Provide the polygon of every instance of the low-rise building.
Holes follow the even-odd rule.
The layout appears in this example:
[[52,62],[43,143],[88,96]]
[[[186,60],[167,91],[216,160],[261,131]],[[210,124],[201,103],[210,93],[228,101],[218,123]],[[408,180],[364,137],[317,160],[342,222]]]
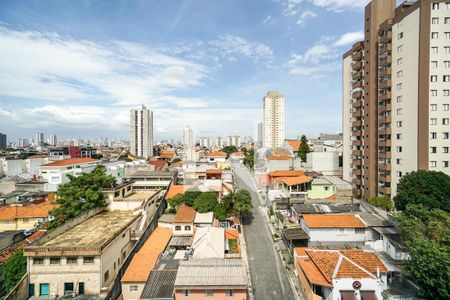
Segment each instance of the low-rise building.
[[185,205],[181,205],[178,209],[173,222],[173,235],[180,236],[193,236],[194,232],[194,222],[196,214],[195,209],[189,206]]
[[337,152],[320,151],[315,151],[307,154],[307,160],[305,165],[305,169],[309,171],[313,171],[322,173],[323,175],[327,175],[342,176],[342,166],[340,166],[339,159],[341,153]]
[[171,259],[161,258],[155,267],[151,272],[144,287],[143,291],[140,298],[142,300],[174,300],[174,286],[178,269],[179,264],[179,260],[175,259]]
[[227,158],[227,153],[220,151],[213,151],[215,152],[210,152],[205,155],[208,161],[211,162],[225,162]]
[[226,299],[247,300],[248,296],[247,287],[248,289],[246,268],[243,261],[239,259],[217,259],[193,259],[185,261],[180,261],[174,286],[175,290],[175,300],[186,299],[200,300],[203,299]]
[[53,207],[49,202],[45,202],[40,204],[20,205],[9,205],[0,207],[0,231],[13,230],[26,230],[31,229],[35,227],[35,225],[43,223],[49,221],[49,213]]
[[170,185],[170,184],[176,180],[177,172],[175,171],[139,171],[132,174],[125,176],[126,181],[134,181],[133,188],[134,191],[143,190],[150,190],[167,189]]
[[193,252],[193,257],[198,259],[215,258],[225,258],[225,232],[223,228],[219,227],[198,227],[195,232],[194,239],[192,244]]

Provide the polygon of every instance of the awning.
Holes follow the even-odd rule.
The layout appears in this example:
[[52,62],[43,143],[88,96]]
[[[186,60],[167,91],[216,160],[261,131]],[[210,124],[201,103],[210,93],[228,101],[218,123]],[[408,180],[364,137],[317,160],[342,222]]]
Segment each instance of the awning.
[[354,300],[356,299],[355,294],[355,292],[353,291],[340,291],[341,296],[342,300]]
[[377,300],[377,298],[375,292],[376,291],[360,291],[361,299],[362,300]]

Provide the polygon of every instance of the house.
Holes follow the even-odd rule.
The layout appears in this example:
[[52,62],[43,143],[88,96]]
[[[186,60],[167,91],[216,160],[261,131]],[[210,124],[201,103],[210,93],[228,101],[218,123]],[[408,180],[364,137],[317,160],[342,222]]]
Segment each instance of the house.
[[373,251],[359,250],[330,250],[299,248],[295,248],[295,267],[298,274],[300,285],[303,290],[307,300],[331,299],[329,300],[383,299],[382,292],[387,289],[387,268]]
[[238,160],[242,161],[245,157],[245,153],[241,151],[236,151],[238,152],[235,152],[231,154],[230,153],[230,158],[234,160]]
[[308,246],[325,245],[363,245],[367,241],[372,241],[371,234],[367,227],[357,215],[349,214],[304,214],[300,220],[300,224],[303,230],[308,234],[309,238]]
[[300,146],[301,141],[300,140],[292,139],[286,139],[284,144],[283,147],[285,149],[289,150],[289,152],[293,155],[297,156],[298,150]]
[[210,258],[225,258],[225,248],[224,237],[225,233],[223,228],[219,227],[198,227],[195,232],[194,239],[192,245],[193,251],[193,258],[201,259]]
[[176,154],[175,150],[162,150],[160,154],[160,158],[163,160],[168,161],[174,160],[172,159],[176,158]]
[[222,170],[220,169],[207,169],[206,172],[206,179],[221,179],[222,175]]
[[130,181],[134,181],[133,188],[134,191],[143,190],[150,190],[167,189],[172,182],[175,182],[177,174],[177,171],[138,171],[131,174],[125,176],[125,180],[126,182]]
[[181,205],[178,209],[173,222],[173,235],[182,236],[193,236],[194,232],[194,222],[196,214],[195,209],[189,206],[185,205]]
[[195,215],[194,223],[195,227],[205,227],[212,226],[214,221],[214,213],[212,212],[202,213],[196,212],[196,217]]
[[215,299],[220,300],[225,299],[248,300],[248,295],[247,291],[248,283],[246,268],[244,262],[240,259],[215,259],[193,259],[180,262],[174,286],[175,290],[175,300],[190,299],[196,300],[207,299]]
[[308,198],[311,199],[331,199],[335,197],[336,193],[336,189],[333,183],[326,179],[326,178],[321,177],[319,178],[315,178],[313,179],[311,184],[311,188],[308,192]]
[[304,176],[305,174],[305,172],[301,170],[276,170],[269,173],[268,174],[269,183],[272,184],[278,179],[276,178],[285,177],[295,177]]
[[275,190],[281,190],[285,196],[290,198],[291,202],[294,201],[303,201],[308,199],[308,192],[311,188],[311,181],[313,180],[310,176],[300,175],[302,176],[290,177],[277,177],[274,183]]
[[283,156],[270,156],[266,158],[267,162],[267,172],[271,173],[270,172],[278,170],[292,170],[294,167],[294,157],[285,155],[281,155]]
[[322,173],[324,175],[342,176],[342,167],[340,164],[340,159],[341,153],[337,152],[319,151],[315,151],[307,154],[307,160],[305,165],[305,169],[309,171],[314,171]]
[[168,165],[167,161],[161,160],[149,160],[149,162],[148,163],[153,166],[155,171],[167,171],[168,169]]
[[174,197],[175,195],[179,194],[183,194],[187,191],[193,188],[195,186],[189,185],[185,185],[171,184],[169,188],[168,189],[166,196],[166,199],[170,199]]
[[137,300],[139,299],[149,276],[157,261],[166,248],[172,236],[172,230],[168,228],[156,227],[155,229],[136,254],[134,255],[121,280],[123,300]]
[[140,297],[141,300],[174,300],[174,286],[178,269],[179,264],[179,260],[173,259],[162,258],[158,262],[153,270],[151,271]]
[[0,231],[15,230],[26,230],[34,228],[36,224],[40,224],[49,221],[49,212],[53,209],[53,205],[48,202],[44,202],[39,204],[23,205],[14,205],[0,206]]
[[205,155],[208,161],[211,162],[225,162],[227,158],[227,153],[220,151],[212,151],[214,152],[210,152]]
[[168,228],[172,230],[173,230],[173,223],[175,218],[175,214],[162,214],[158,220],[158,226],[161,227]]
[[57,295],[61,296],[67,293],[71,293],[104,296],[111,287],[122,265],[135,243],[131,233],[138,227],[140,216],[130,211],[115,210],[111,211],[94,209],[79,216],[63,224],[55,230],[51,231],[30,245],[24,248],[24,255],[27,259],[27,263],[29,283],[29,297],[47,297],[51,295]]

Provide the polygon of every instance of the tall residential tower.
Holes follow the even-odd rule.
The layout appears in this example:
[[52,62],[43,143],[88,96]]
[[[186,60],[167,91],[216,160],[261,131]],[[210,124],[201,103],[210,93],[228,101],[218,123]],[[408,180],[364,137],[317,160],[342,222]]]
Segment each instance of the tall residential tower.
[[381,195],[395,196],[399,180],[408,173],[419,169],[442,171],[450,175],[449,133],[450,101],[450,2],[442,0],[419,0],[415,2],[406,2],[395,8],[396,0],[373,0],[365,7],[365,41],[357,42],[343,57],[343,85],[344,179],[353,181],[353,195],[367,199],[372,196]]
[[285,137],[285,101],[284,96],[279,93],[275,91],[269,91],[263,99],[263,105],[264,109],[263,116],[263,148],[279,148],[283,145]]
[[153,156],[153,112],[142,105],[141,109],[130,109],[130,152],[135,155],[141,157],[147,158]]

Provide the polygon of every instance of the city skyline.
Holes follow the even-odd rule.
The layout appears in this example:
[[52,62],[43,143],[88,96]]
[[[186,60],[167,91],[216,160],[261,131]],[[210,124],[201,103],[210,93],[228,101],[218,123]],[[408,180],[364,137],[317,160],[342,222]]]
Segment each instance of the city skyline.
[[[48,7],[30,2],[2,2],[0,13],[0,40],[2,44],[0,67],[11,76],[0,81],[0,126],[10,139],[29,138],[28,131],[54,132],[58,136],[85,136],[128,137],[128,110],[143,103],[155,113],[155,140],[173,138],[184,126],[196,121],[191,127],[200,135],[257,135],[257,122],[262,120],[260,98],[269,90],[278,90],[286,96],[286,137],[295,137],[302,133],[316,135],[322,131],[338,132],[341,128],[340,89],[340,54],[357,39],[362,36],[361,24],[351,20],[361,17],[364,3],[353,4],[348,1],[280,1],[262,1],[257,7],[245,2],[211,4],[204,1],[160,4],[157,11],[152,8],[153,2],[136,3],[115,2],[110,5],[87,2],[79,6],[69,2],[60,2]],[[335,21],[335,27],[319,26],[330,17]],[[232,124],[245,120],[245,126]],[[207,24],[212,24],[208,31],[203,30]],[[97,30],[85,30],[91,25]],[[228,18],[231,11],[236,18]],[[115,26],[119,19],[122,26]]]

